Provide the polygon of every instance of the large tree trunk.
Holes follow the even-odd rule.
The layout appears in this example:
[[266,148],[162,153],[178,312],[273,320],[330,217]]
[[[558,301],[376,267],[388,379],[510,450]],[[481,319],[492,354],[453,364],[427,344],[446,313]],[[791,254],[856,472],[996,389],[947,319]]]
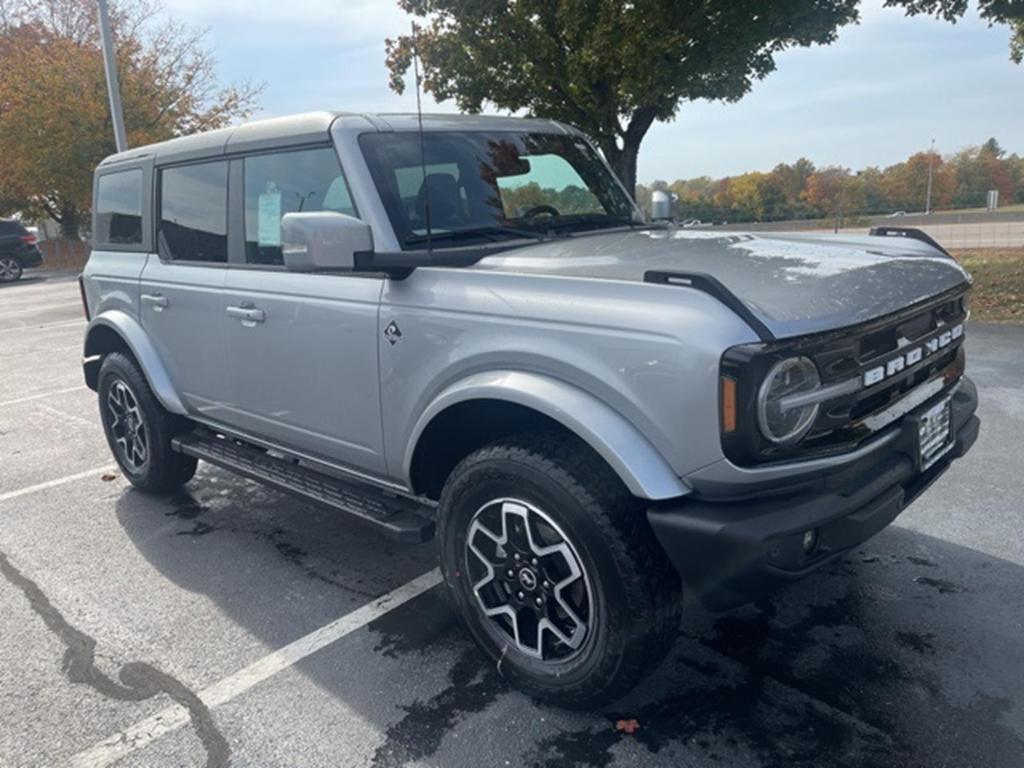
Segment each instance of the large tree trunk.
[[62,237],[69,240],[78,240],[80,233],[80,222],[79,213],[73,204],[66,202],[61,205],[60,216],[56,219],[60,225]]
[[601,141],[601,147],[606,159],[630,195],[635,201],[637,178],[637,162],[642,141],[655,119],[655,114],[652,109],[642,108],[634,112],[626,129],[622,134],[621,145],[614,137]]
[[602,142],[602,151],[609,164],[631,197],[635,200],[637,178],[637,165],[639,150],[639,144],[631,146],[626,141],[621,149],[615,141]]

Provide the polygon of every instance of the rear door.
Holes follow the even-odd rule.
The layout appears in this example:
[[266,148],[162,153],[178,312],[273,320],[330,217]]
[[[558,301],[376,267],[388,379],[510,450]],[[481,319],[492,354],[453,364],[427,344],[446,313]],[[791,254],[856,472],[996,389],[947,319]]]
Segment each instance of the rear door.
[[282,262],[280,221],[285,213],[329,210],[356,215],[335,150],[330,146],[283,150],[246,156],[237,175],[245,178],[238,201],[245,237],[243,261],[228,272],[226,287],[228,322],[227,329],[233,409],[230,420],[241,429],[271,441],[369,474],[384,475],[378,380],[378,317],[383,278],[376,276],[345,274],[305,274],[286,271]]
[[176,388],[190,412],[198,416],[216,420],[222,418],[226,401],[230,399],[226,362],[224,287],[228,256],[227,202],[228,198],[228,163],[222,159],[160,168],[157,182],[157,255],[148,258],[141,280],[140,301],[143,326],[154,342]]

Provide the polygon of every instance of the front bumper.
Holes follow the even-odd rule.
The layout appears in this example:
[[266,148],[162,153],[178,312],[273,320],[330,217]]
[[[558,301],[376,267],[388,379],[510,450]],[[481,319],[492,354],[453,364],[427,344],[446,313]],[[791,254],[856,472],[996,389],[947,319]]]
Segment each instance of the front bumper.
[[[972,381],[964,376],[952,400],[953,450],[926,472],[918,472],[910,448],[914,441],[903,438],[830,475],[820,478],[810,487],[803,482],[798,490],[772,489],[770,496],[741,501],[727,502],[688,498],[650,508],[647,516],[657,537],[688,588],[710,610],[723,610],[748,603],[788,582],[799,579],[872,537],[895,519],[919,494],[971,448],[979,433],[980,421],[976,415],[977,391]],[[803,534],[810,530],[817,530],[817,546],[808,554],[803,551]],[[912,428],[908,420],[904,420],[903,430]]]

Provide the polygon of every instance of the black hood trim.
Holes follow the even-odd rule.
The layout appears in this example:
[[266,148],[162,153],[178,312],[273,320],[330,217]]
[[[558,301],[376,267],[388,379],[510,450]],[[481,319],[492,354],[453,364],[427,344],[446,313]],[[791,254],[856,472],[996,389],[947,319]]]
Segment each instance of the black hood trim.
[[717,279],[705,273],[649,270],[644,273],[644,282],[648,283],[689,287],[706,293],[717,299],[747,323],[758,335],[762,342],[771,342],[777,339],[771,331],[750,309],[744,302]]

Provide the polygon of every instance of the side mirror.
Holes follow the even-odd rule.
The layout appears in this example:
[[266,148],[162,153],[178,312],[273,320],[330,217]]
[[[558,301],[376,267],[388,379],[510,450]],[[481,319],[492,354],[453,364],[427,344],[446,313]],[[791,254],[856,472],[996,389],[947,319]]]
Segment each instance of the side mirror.
[[290,271],[306,272],[325,270],[353,270],[355,266],[355,254],[374,250],[371,227],[359,219],[336,212],[310,212],[306,213],[288,213],[283,218],[281,224],[283,258],[286,268]]

